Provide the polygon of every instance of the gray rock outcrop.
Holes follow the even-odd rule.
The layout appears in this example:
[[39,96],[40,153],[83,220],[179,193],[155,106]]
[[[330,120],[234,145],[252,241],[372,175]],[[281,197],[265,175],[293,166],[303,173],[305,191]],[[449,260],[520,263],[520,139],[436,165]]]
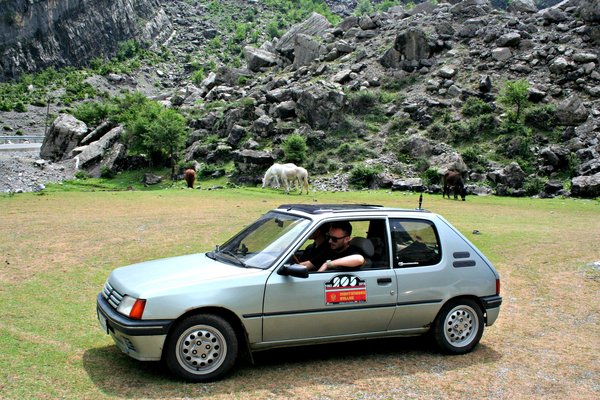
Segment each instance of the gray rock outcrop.
[[40,151],[40,156],[45,159],[53,161],[58,161],[66,159],[69,153],[78,146],[81,141],[88,133],[88,128],[86,124],[69,114],[61,114],[55,120],[50,127],[48,132],[43,141]]
[[111,57],[115,55],[118,48],[118,43],[131,39],[141,42],[155,40],[170,33],[170,24],[158,0],[103,0],[39,1],[5,0],[0,3],[0,44],[0,80],[14,78],[25,72],[33,72],[47,67],[84,66],[92,59],[100,56]]
[[600,172],[594,175],[590,176],[579,176],[572,179],[571,194],[576,197],[593,198],[600,197]]

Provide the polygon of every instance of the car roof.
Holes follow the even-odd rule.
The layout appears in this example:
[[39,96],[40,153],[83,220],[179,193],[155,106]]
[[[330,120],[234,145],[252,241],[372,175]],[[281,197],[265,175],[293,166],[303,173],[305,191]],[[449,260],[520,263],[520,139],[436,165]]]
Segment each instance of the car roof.
[[295,211],[313,215],[330,213],[334,214],[339,213],[382,212],[380,213],[395,212],[410,212],[429,213],[429,211],[422,209],[409,209],[385,207],[381,205],[369,204],[360,203],[362,204],[283,204],[278,207],[278,210]]

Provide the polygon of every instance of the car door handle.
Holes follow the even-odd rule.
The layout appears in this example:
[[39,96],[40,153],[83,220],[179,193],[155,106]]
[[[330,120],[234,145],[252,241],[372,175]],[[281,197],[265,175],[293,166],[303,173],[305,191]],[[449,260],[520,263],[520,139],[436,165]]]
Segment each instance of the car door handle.
[[389,284],[392,283],[392,279],[390,278],[380,278],[376,280],[379,285]]

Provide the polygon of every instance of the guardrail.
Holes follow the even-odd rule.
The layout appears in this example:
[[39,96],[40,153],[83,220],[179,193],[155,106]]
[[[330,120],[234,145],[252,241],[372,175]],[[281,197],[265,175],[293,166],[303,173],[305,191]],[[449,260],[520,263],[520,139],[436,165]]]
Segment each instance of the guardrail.
[[39,143],[43,142],[44,136],[36,135],[21,135],[1,136],[0,134],[0,143],[21,143],[25,142],[34,143],[40,142]]

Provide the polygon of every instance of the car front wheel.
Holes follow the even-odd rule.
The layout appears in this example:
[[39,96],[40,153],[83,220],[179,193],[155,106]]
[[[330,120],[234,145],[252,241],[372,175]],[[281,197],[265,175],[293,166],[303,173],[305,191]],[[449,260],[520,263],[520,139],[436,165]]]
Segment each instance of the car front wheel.
[[196,382],[207,382],[219,379],[225,375],[234,365],[238,350],[238,341],[232,326],[224,319],[215,315],[194,315],[184,320],[175,327],[168,337],[165,346],[165,361],[167,366],[172,372],[189,381]]
[[478,304],[474,301],[470,299],[459,299],[448,303],[443,307],[438,315],[434,324],[434,336],[438,345],[443,352],[454,354],[463,354],[471,351],[479,342],[483,333],[484,325],[483,314]]

